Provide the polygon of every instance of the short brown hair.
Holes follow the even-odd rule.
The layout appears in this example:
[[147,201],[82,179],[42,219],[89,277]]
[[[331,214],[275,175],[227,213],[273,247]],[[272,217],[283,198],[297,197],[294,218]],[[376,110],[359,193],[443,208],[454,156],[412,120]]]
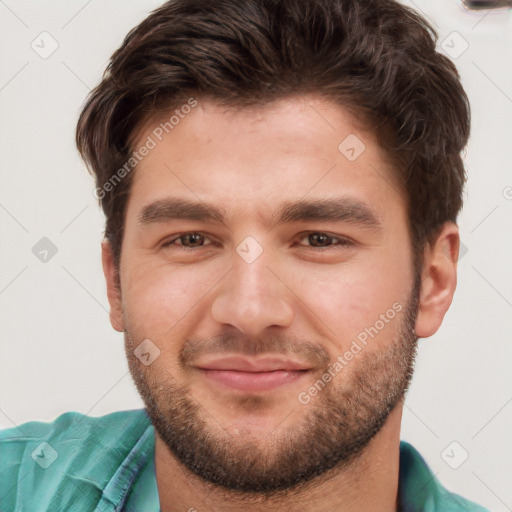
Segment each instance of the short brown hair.
[[299,94],[313,93],[334,101],[352,112],[374,131],[395,166],[398,182],[403,183],[409,207],[410,230],[416,256],[421,258],[422,249],[445,221],[455,221],[461,207],[465,174],[461,153],[469,138],[470,114],[468,101],[455,66],[448,58],[436,51],[437,32],[419,14],[393,0],[171,0],[153,12],[127,35],[121,47],[113,54],[102,81],[90,94],[79,119],[76,136],[78,150],[95,177],[106,219],[105,235],[112,245],[115,262],[119,268],[126,205],[133,173],[128,174],[114,186],[104,187],[131,156],[133,138],[144,122],[163,109],[175,108],[191,97],[213,100],[226,105],[242,107],[259,104]]

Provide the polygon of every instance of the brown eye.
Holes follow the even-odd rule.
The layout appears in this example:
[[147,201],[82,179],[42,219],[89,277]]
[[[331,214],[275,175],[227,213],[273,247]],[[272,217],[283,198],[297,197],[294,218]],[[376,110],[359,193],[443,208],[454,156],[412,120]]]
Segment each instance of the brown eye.
[[[191,249],[204,246],[210,244],[205,244],[206,237],[199,233],[195,232],[191,232],[182,234],[163,244],[163,247],[178,246],[182,246]],[[177,241],[181,241],[180,243],[176,243]]]
[[332,238],[322,233],[313,233],[308,235],[308,239],[311,245],[315,247],[319,247],[320,246],[322,247],[332,245]]
[[309,246],[316,248],[328,248],[331,246],[348,246],[353,244],[350,240],[343,238],[331,236],[325,233],[319,232],[313,232],[305,235],[301,240],[307,240]]
[[188,233],[178,238],[182,240],[182,245],[195,247],[200,246],[204,244],[204,237],[201,235],[197,233]]

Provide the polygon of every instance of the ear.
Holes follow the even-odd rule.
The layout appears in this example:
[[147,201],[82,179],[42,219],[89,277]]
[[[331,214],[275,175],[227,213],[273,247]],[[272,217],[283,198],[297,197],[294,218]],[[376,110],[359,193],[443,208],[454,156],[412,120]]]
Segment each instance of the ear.
[[434,243],[428,244],[425,250],[421,280],[421,286],[419,296],[419,306],[415,329],[416,334],[423,338],[431,336],[438,330],[451,303],[455,291],[457,280],[457,264],[459,251],[460,239],[457,227],[452,221],[444,224]]
[[116,274],[117,271],[115,266],[112,248],[110,243],[105,239],[102,243],[102,262],[103,270],[106,281],[108,299],[110,306],[110,319],[112,327],[117,331],[124,332],[124,324],[122,310],[121,291],[118,285]]

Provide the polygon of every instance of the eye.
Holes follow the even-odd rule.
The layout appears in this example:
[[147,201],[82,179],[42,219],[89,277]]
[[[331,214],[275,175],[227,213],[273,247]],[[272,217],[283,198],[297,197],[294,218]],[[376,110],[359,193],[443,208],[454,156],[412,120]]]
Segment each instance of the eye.
[[333,246],[338,246],[345,247],[354,245],[354,242],[346,238],[332,236],[326,233],[320,232],[311,232],[306,234],[300,239],[301,241],[306,240],[308,241],[310,246],[316,248],[323,249],[327,249]]
[[[192,249],[204,246],[205,245],[211,245],[211,243],[205,243],[208,239],[200,233],[196,232],[190,232],[188,233],[183,233],[178,236],[171,239],[164,243],[161,247],[181,246],[188,249]],[[174,243],[178,241],[181,241],[181,243]]]

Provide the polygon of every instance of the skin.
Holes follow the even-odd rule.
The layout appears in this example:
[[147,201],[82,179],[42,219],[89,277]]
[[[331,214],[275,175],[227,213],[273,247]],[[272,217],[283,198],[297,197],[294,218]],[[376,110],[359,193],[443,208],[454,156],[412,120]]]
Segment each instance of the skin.
[[[127,353],[133,376],[151,383],[153,389],[173,383],[188,392],[214,435],[249,441],[263,455],[270,454],[270,442],[302,426],[311,407],[324,407],[326,397],[351,388],[364,360],[387,352],[395,344],[405,317],[398,313],[316,398],[309,405],[300,404],[296,397],[317,379],[318,373],[260,394],[229,390],[180,364],[180,351],[190,339],[205,340],[225,335],[241,341],[267,340],[274,335],[289,339],[307,340],[333,359],[349,350],[351,341],[396,303],[405,306],[413,290],[414,277],[406,198],[398,185],[373,134],[366,131],[342,108],[316,96],[289,98],[254,108],[233,110],[202,100],[143,160],[136,169],[127,208],[120,266],[120,290],[117,286],[110,244],[103,242],[103,262],[113,328],[126,334]],[[207,482],[191,472],[172,454],[157,431],[155,451],[156,474],[162,510],[285,510],[316,511],[397,510],[399,440],[403,400],[399,400],[374,436],[354,459],[312,480],[309,485],[268,496],[237,492]],[[456,225],[446,222],[433,243],[425,248],[414,328],[417,337],[427,337],[437,332],[455,291],[459,237]],[[286,200],[341,197],[354,199],[370,207],[381,225],[375,230],[354,222],[318,221],[275,223],[271,213]],[[223,209],[225,222],[188,220],[142,223],[138,219],[146,205],[169,197],[203,201]],[[147,367],[133,357],[133,348],[148,338],[161,350],[157,359]],[[187,232],[197,232],[216,243],[188,250],[181,245],[162,245]],[[367,148],[351,163],[337,148],[349,134],[356,134]],[[248,235],[257,240],[264,252],[249,264],[235,250]],[[352,241],[323,250],[313,246],[307,235],[317,232]],[[141,133],[135,146],[140,146],[161,120],[157,119]]]

